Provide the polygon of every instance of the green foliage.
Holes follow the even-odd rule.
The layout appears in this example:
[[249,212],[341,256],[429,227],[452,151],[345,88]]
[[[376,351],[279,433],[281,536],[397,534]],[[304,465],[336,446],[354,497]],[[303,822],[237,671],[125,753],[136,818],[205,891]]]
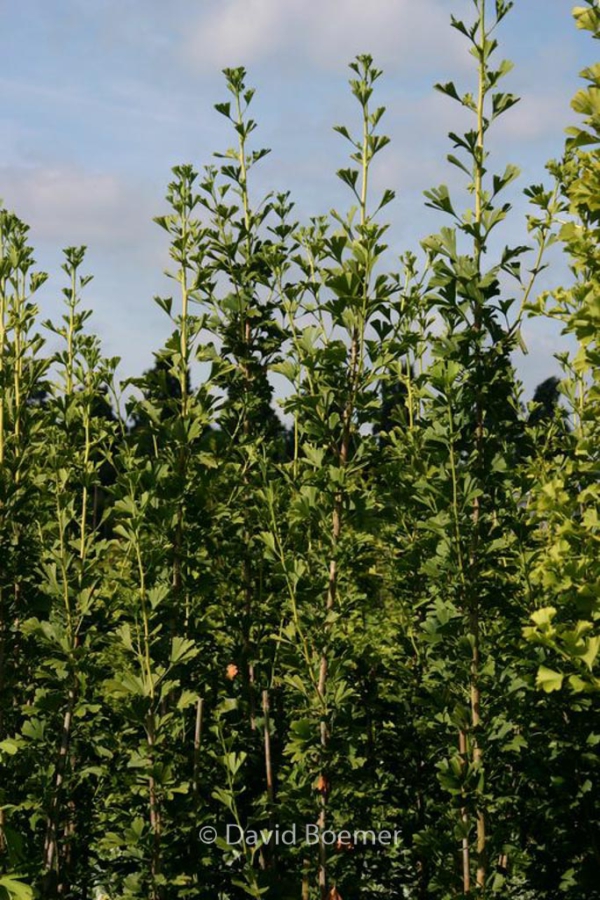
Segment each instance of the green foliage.
[[[0,215],[0,897],[238,900],[245,896],[330,900],[387,897],[440,900],[468,896],[547,900],[598,897],[598,651],[598,456],[600,419],[598,269],[600,170],[598,162],[600,70],[592,65],[573,104],[584,125],[569,129],[564,159],[549,166],[555,185],[527,187],[530,245],[494,249],[511,211],[506,195],[520,173],[514,164],[490,165],[488,131],[519,99],[500,87],[512,64],[496,60],[498,28],[514,4],[474,0],[471,20],[450,19],[475,59],[471,89],[447,81],[435,87],[473,117],[465,133],[451,132],[448,162],[466,180],[464,192],[443,184],[426,192],[426,203],[443,217],[437,230],[389,270],[383,212],[395,195],[389,188],[373,197],[385,109],[374,102],[381,73],[367,54],[349,64],[357,123],[334,127],[349,146],[349,162],[336,173],[348,191],[349,208],[298,224],[288,192],[254,198],[254,169],[269,153],[254,147],[253,92],[243,68],[224,70],[228,99],[215,105],[232,132],[233,144],[199,175],[191,164],[174,167],[159,225],[169,241],[174,296],[154,298],[173,331],[145,375],[119,386],[115,360],[105,358],[81,302],[85,247],[65,250],[64,315],[43,325],[57,349],[48,356],[34,297],[46,276],[36,272],[25,225],[3,208]],[[565,357],[559,404],[552,379],[540,386],[533,408],[525,411],[513,364],[525,312],[558,318],[578,342],[578,353]],[[572,285],[532,300],[548,246],[560,240],[571,263]],[[304,845],[305,825],[327,832],[386,829],[397,833],[393,846],[370,846],[348,837]],[[598,36],[597,3],[575,8],[576,25]],[[273,375],[287,383],[280,402],[288,428],[273,409]],[[297,843],[274,839],[296,826]],[[199,385],[193,380],[197,361],[206,375]]]
[[[567,448],[550,470],[542,471],[536,499],[539,538],[537,552],[533,559],[532,576],[542,608],[532,615],[533,625],[526,629],[526,637],[544,649],[549,665],[541,667],[538,678],[545,691],[559,690],[564,684],[576,693],[598,691],[600,680],[594,672],[600,646],[598,588],[600,581],[597,548],[599,531],[598,506],[600,500],[598,447],[600,438],[600,311],[597,304],[600,279],[598,192],[600,185],[600,123],[596,104],[600,83],[600,70],[595,65],[580,73],[588,85],[573,97],[573,110],[584,117],[583,127],[569,127],[564,159],[551,167],[560,188],[563,210],[569,217],[558,234],[570,258],[574,284],[543,297],[546,313],[562,322],[564,331],[574,336],[579,350],[572,356],[561,357],[565,374],[561,387],[573,424]],[[590,9],[576,8],[577,27],[589,29],[595,38],[600,34],[596,5],[590,3]]]

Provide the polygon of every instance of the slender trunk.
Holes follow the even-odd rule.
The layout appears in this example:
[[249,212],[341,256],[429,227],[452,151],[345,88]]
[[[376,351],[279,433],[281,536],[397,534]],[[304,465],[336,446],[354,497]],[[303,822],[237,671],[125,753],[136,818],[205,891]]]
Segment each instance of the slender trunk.
[[[251,535],[246,521],[244,532],[244,551],[243,574],[244,597],[243,669],[248,693],[251,731],[256,729],[254,689],[255,675],[252,654],[251,636],[253,611],[252,572],[251,561],[248,552]],[[240,185],[244,217],[246,257],[246,264],[250,262],[252,254],[251,218],[248,188],[248,170],[246,154],[246,141],[245,132],[241,129],[243,118],[239,93],[236,99],[237,121],[240,127],[238,142],[238,159],[240,167]],[[241,331],[242,343],[246,357],[242,365],[244,382],[243,434],[247,442],[251,434],[250,421],[247,411],[247,402],[252,390],[252,379],[248,362],[251,355],[252,335],[251,321],[246,310],[246,300],[241,318]],[[244,483],[248,486],[248,476],[245,472]]]
[[[339,463],[343,468],[347,464],[350,447],[351,424],[357,373],[359,346],[359,335],[355,329],[352,338],[348,384],[349,392],[344,411],[342,437],[339,452]],[[343,494],[339,491],[335,496],[332,514],[331,536],[332,554],[330,562],[325,608],[326,615],[335,608],[338,584],[338,565],[335,556],[342,529]],[[320,732],[322,762],[325,759],[329,741],[329,729],[326,717],[326,696],[328,672],[327,646],[321,655],[318,685],[318,692],[323,708]],[[321,834],[325,829],[327,822],[327,807],[330,785],[328,774],[322,765],[320,780],[321,790],[321,808],[318,823]],[[328,892],[327,887],[327,848],[323,841],[319,841],[319,887],[322,900],[326,900]]]
[[[360,325],[354,325],[351,334],[349,363],[346,375],[346,393],[342,416],[342,432],[338,452],[339,468],[345,468],[348,462],[357,388],[364,361],[364,333],[367,311],[369,284],[369,267],[365,264]],[[321,772],[319,782],[321,805],[318,823],[321,835],[326,828],[328,800],[331,786],[326,763],[330,734],[329,730],[327,697],[328,663],[328,646],[325,640],[320,662],[318,685],[318,697],[322,708],[320,733],[321,751]],[[344,505],[344,494],[341,490],[336,493],[333,506],[331,524],[331,550],[325,607],[326,617],[336,606],[339,576],[337,554],[342,528],[342,516]],[[363,103],[363,131],[361,167],[362,173],[360,201],[360,224],[363,229],[367,222],[367,201],[370,148],[368,103]],[[327,885],[327,849],[325,843],[319,840],[319,887],[321,900],[326,900],[330,896]],[[325,637],[330,626],[325,622]]]
[[[57,895],[62,896],[67,895],[69,890],[69,873],[71,869],[73,861],[73,840],[76,832],[75,819],[76,808],[74,800],[70,799],[67,804],[68,812],[66,820],[63,827],[62,846],[62,860],[60,866],[60,878],[57,885]],[[72,760],[72,768],[74,768],[74,763]]]
[[200,754],[202,734],[203,716],[203,698],[199,698],[196,707],[196,715],[194,737],[194,750],[193,773],[192,785],[194,797],[198,800],[199,782],[199,774]]
[[[476,766],[481,767],[483,760],[483,756],[476,730],[481,722],[480,706],[481,698],[479,683],[480,658],[479,621],[479,612],[477,606],[471,612],[471,634],[473,638],[471,679],[471,713],[472,725],[475,730],[473,741],[473,761]],[[477,885],[480,891],[484,891],[486,876],[486,825],[485,812],[478,803],[477,812]]]
[[[161,871],[161,813],[155,778],[151,775],[148,780],[149,798],[149,815],[152,834],[152,842],[150,866],[151,880],[151,900],[161,900],[161,891],[157,884],[157,879]],[[153,767],[154,764],[155,728],[154,713],[149,713],[147,719],[147,726],[146,730],[150,761]]]
[[[475,219],[476,230],[474,244],[474,254],[477,272],[481,272],[481,260],[485,250],[482,232],[485,197],[483,186],[484,173],[485,103],[487,89],[486,22],[486,0],[482,0],[479,24],[479,63],[477,109],[477,137],[474,175]],[[469,627],[472,649],[470,680],[471,724],[473,730],[472,749],[473,764],[478,768],[483,765],[483,755],[479,740],[479,728],[481,723],[480,658],[480,619],[479,596],[475,587],[469,606]],[[477,791],[477,866],[476,879],[479,892],[483,896],[486,879],[486,820],[481,797]],[[477,387],[475,435],[477,467],[483,481],[484,410],[480,383],[482,374],[479,370]],[[478,558],[481,512],[480,499],[476,496],[473,506],[473,542],[470,563],[473,585],[478,583]],[[477,342],[477,353],[479,357],[482,326],[482,307],[477,301],[474,312],[474,329]]]
[[[321,807],[318,822],[320,834],[326,829],[327,817],[327,808],[329,785],[328,773],[325,771],[324,762],[329,741],[329,729],[326,717],[326,705],[325,701],[327,685],[328,669],[328,660],[326,647],[321,656],[318,686],[319,695],[323,705],[323,709],[320,730],[320,736],[322,756],[322,765],[320,779],[320,801]],[[327,614],[334,609],[337,593],[338,571],[337,561],[332,557],[330,563],[325,610]],[[319,840],[319,887],[322,900],[326,900],[327,894],[327,849],[325,843]],[[341,531],[342,496],[338,494],[335,499],[332,520],[332,542],[333,550],[337,546]]]
[[267,794],[271,811],[275,800],[274,792],[274,784],[271,753],[270,718],[270,709],[269,694],[268,690],[263,690],[262,698],[262,702],[264,718],[264,739],[265,767],[267,790]]
[[47,817],[43,856],[43,867],[46,872],[55,871],[58,878],[60,861],[59,856],[58,837],[61,812],[62,790],[71,741],[73,712],[76,698],[76,690],[74,685],[69,688],[67,706],[64,714],[60,746],[55,768],[55,772],[53,792],[50,808]]
[[[466,833],[462,840],[462,870],[463,892],[465,895],[470,893],[471,887],[470,860],[470,852],[469,839]],[[465,768],[468,763],[468,755],[466,734],[464,730],[460,730],[459,735],[459,751]],[[466,832],[469,822],[469,816],[467,808],[464,805],[461,809],[461,819]]]
[[[477,496],[473,503],[473,539],[469,562],[472,578],[472,584],[476,586],[469,603],[469,635],[472,647],[470,673],[470,695],[472,739],[471,744],[472,762],[479,770],[483,764],[483,752],[480,744],[479,733],[481,722],[481,691],[480,686],[481,646],[480,615],[479,596],[477,592],[478,572],[478,558],[481,516],[480,500]],[[476,880],[478,891],[483,895],[487,872],[486,855],[486,817],[479,790],[476,790],[476,843],[477,863]],[[484,478],[482,466],[484,436],[482,399],[480,393],[477,397],[476,416],[476,450],[480,473],[480,478]],[[481,325],[478,317],[476,323],[476,332],[479,333]]]
[[[176,634],[177,626],[181,614],[180,601],[182,590],[182,569],[181,556],[183,525],[183,519],[182,500],[180,497],[177,513],[177,518],[173,546],[172,586],[175,601],[174,612],[171,619],[171,632],[173,637]],[[189,618],[187,609],[186,608],[184,621],[185,633],[187,635],[189,624]],[[181,459],[179,465],[179,474],[183,477],[185,465]]]
[[[254,731],[256,727],[254,690],[255,676],[254,667],[251,656],[252,650],[251,636],[253,611],[252,568],[248,552],[250,540],[250,531],[247,526],[244,533],[245,554],[243,566],[244,600],[244,632],[243,639],[244,667],[247,686],[249,704],[251,729]],[[250,322],[247,318],[243,324],[243,330],[246,353],[250,354],[251,332]],[[244,364],[245,396],[249,396],[251,389],[251,379],[248,365]],[[246,410],[244,409],[243,433],[247,441],[250,434],[250,422]],[[246,473],[243,480],[248,487],[248,477]]]
[[98,485],[95,484],[93,488],[93,494],[92,517],[92,530],[96,531],[98,524],[99,497],[99,490]]
[[[479,497],[473,502],[473,539],[469,562],[471,574],[471,584],[475,586],[468,603],[469,617],[469,636],[472,648],[469,678],[471,723],[472,735],[470,743],[470,749],[473,765],[480,770],[483,764],[483,752],[480,744],[479,733],[481,722],[481,690],[480,686],[481,648],[480,615],[479,598],[477,592],[478,570],[478,552],[481,511]],[[479,790],[476,789],[476,847],[477,863],[476,880],[478,891],[483,894],[487,874],[486,853],[486,816]],[[476,445],[478,461],[482,459],[483,447],[483,411],[480,397],[477,398]],[[464,753],[468,753],[468,748],[465,741]]]
[[[253,603],[252,588],[252,571],[250,559],[246,554],[243,564],[244,598],[244,630],[243,639],[244,675],[248,697],[250,716],[250,725],[253,732],[256,728],[256,714],[254,692],[255,676],[254,667],[251,656],[252,652],[251,634],[252,628]],[[244,544],[247,549],[250,539],[250,533],[247,529],[244,533]]]
[[[172,582],[174,599],[174,614],[171,619],[171,632],[174,637],[181,612],[181,602],[183,590],[183,568],[182,553],[184,530],[184,510],[186,477],[188,465],[187,443],[181,443],[177,454],[176,471],[180,481],[180,494],[178,498],[175,531],[173,542]],[[180,272],[181,286],[181,319],[180,342],[179,379],[180,394],[179,417],[182,435],[187,434],[188,406],[188,363],[190,350],[189,341],[189,295],[187,262],[183,262]],[[184,635],[188,637],[190,613],[188,595],[184,600]],[[183,214],[182,241],[185,247],[189,227],[187,214]]]
[[[325,647],[321,656],[318,685],[318,690],[323,709],[320,731],[322,758],[324,762],[329,741],[329,729],[326,717],[326,696],[328,672],[327,648]],[[333,610],[336,602],[338,581],[338,568],[337,561],[333,555],[330,561],[325,610],[326,614]],[[332,518],[332,550],[334,554],[338,545],[342,528],[343,495],[339,492],[335,497]],[[318,822],[321,833],[325,830],[327,821],[327,804],[330,784],[328,774],[322,767],[321,776],[321,809]],[[327,849],[324,841],[319,841],[319,885],[322,900],[327,897]],[[351,407],[349,402],[345,412],[345,419],[340,456],[340,465],[346,465],[349,448]],[[355,340],[352,347],[352,372],[355,364],[357,345]]]
[[[274,830],[274,807],[275,797],[271,750],[270,717],[270,710],[269,691],[265,689],[262,693],[262,705],[264,720],[264,730],[263,728],[264,742],[265,772],[269,815],[269,828],[272,833]],[[271,866],[275,864],[276,846],[274,842],[268,847]]]
[[310,861],[305,859],[303,865],[302,888],[302,895],[301,893],[302,900],[310,900],[310,881],[309,877],[310,867]]

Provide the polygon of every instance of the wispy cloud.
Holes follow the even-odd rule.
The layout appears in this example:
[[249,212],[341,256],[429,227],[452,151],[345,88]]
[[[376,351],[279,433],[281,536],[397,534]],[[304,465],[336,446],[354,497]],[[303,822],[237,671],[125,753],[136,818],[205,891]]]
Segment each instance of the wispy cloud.
[[338,68],[359,52],[370,52],[377,61],[391,70],[407,67],[418,68],[445,61],[461,62],[466,57],[464,45],[448,27],[448,9],[438,0],[372,0],[369,4],[356,0],[296,0],[220,0],[211,12],[202,15],[188,37],[186,49],[188,56],[197,66],[208,67],[243,64],[304,59],[308,64],[322,68]]
[[188,117],[182,112],[178,112],[173,97],[168,97],[158,89],[133,80],[122,80],[111,86],[112,90],[103,96],[96,96],[88,90],[82,89],[74,85],[68,87],[49,84],[31,83],[20,79],[0,78],[0,92],[11,98],[11,102],[20,97],[28,100],[53,104],[60,107],[69,107],[83,109],[88,113],[99,113],[106,117],[145,119],[161,124],[184,125]]
[[88,172],[64,167],[0,167],[0,182],[3,186],[4,200],[6,206],[15,210],[32,228],[36,239],[53,242],[60,246],[76,243],[115,245],[123,242],[132,243],[151,240],[153,226],[151,222],[154,200],[138,185],[125,184],[114,174]]
[[522,142],[533,141],[550,136],[555,136],[562,141],[562,130],[574,116],[570,111],[570,95],[566,90],[555,92],[541,92],[531,93],[523,97],[516,107],[511,110],[510,114],[500,120],[496,129],[496,137],[518,138]]

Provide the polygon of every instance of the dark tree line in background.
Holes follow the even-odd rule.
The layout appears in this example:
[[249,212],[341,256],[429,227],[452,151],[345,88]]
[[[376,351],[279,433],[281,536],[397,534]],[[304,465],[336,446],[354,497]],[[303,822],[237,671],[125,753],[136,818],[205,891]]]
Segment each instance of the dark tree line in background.
[[[380,435],[381,443],[397,427],[406,428],[407,413],[406,408],[407,390],[405,380],[382,385],[381,405],[374,413],[371,425],[374,434]],[[529,411],[521,403],[522,435],[525,440],[525,425],[534,426],[544,423],[550,426],[564,416],[559,406],[561,397],[559,377],[551,376],[540,383],[534,391]],[[179,381],[169,373],[169,365],[163,360],[157,360],[152,368],[146,370],[139,382],[144,399],[156,401],[160,407],[165,404],[165,413],[169,401],[178,400],[180,396]],[[265,417],[269,423],[269,430],[276,447],[278,439],[282,441],[282,448],[277,450],[288,462],[294,459],[294,429],[280,421],[272,401],[265,408]],[[100,396],[96,415],[115,421],[115,413],[109,402]],[[135,410],[127,432],[134,435],[144,422]],[[408,377],[414,380],[415,374],[412,370]],[[223,434],[222,440],[227,441],[230,436]],[[188,371],[188,385],[191,392],[191,383]],[[206,432],[207,436],[211,434],[210,426]],[[568,430],[568,421],[564,427]]]
[[[498,87],[511,65],[496,61],[496,30],[513,5],[503,0],[475,0],[472,21],[451,20],[470,46],[476,65],[475,88],[463,96],[452,82],[435,86],[472,113],[472,129],[453,135],[449,162],[461,171],[467,191],[453,198],[444,184],[427,192],[427,201],[442,217],[439,230],[388,270],[382,213],[394,192],[373,196],[371,172],[388,139],[378,130],[384,110],[373,104],[379,72],[368,55],[352,62],[350,86],[360,116],[356,130],[336,128],[351,145],[349,166],[337,172],[351,194],[351,209],[298,224],[287,192],[251,200],[252,171],[267,151],[253,148],[252,96],[243,69],[225,70],[229,99],[215,108],[228,120],[235,144],[199,174],[189,165],[176,167],[167,193],[168,213],[156,219],[170,240],[173,295],[155,299],[172,323],[172,334],[145,375],[119,386],[115,359],[104,358],[81,297],[88,282],[84,247],[65,250],[63,316],[40,324],[35,294],[47,277],[36,270],[25,224],[0,208],[0,898],[103,900],[270,897],[285,900],[507,898],[518,900],[592,900],[600,896],[598,675],[600,434],[598,66],[590,67],[572,104],[583,124],[570,130],[562,160],[549,164],[550,186],[528,187],[530,247],[506,247],[495,257],[487,245],[511,211],[503,192],[519,173],[514,165],[494,169],[487,150],[488,131],[518,100]],[[544,380],[526,408],[513,365],[524,315],[551,316],[573,337],[578,350],[560,357],[564,377]],[[562,245],[571,267],[571,284],[536,298],[536,279],[552,243]],[[594,0],[574,10],[578,26],[600,36],[600,11]],[[389,846],[344,832],[397,830]],[[275,373],[288,382],[279,419],[271,386]],[[272,836],[296,826],[299,840],[286,845]],[[327,838],[310,845],[303,840],[306,824]],[[199,386],[189,377],[197,361],[208,374]]]

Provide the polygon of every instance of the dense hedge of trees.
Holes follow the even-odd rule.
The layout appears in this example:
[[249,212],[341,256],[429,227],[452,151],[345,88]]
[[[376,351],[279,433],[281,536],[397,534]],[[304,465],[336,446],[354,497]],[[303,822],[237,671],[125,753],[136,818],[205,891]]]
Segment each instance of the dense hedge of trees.
[[[127,387],[115,380],[117,360],[104,358],[81,297],[88,280],[83,247],[65,250],[64,316],[40,324],[35,294],[47,276],[36,270],[27,227],[6,208],[0,214],[0,897],[275,899],[500,897],[521,900],[600,898],[599,547],[600,352],[599,348],[600,66],[589,68],[573,105],[583,122],[570,130],[563,159],[549,165],[549,186],[529,187],[532,258],[521,245],[490,254],[490,239],[511,212],[501,193],[519,174],[512,164],[494,171],[486,149],[489,129],[518,99],[498,87],[511,65],[496,61],[496,29],[513,5],[505,0],[475,0],[472,21],[451,21],[470,45],[475,64],[474,88],[464,95],[450,82],[436,87],[472,113],[472,129],[452,136],[451,162],[466,179],[470,206],[463,213],[444,185],[427,192],[427,203],[440,212],[441,228],[387,272],[382,212],[394,192],[372,197],[369,173],[387,142],[374,98],[380,73],[367,55],[353,61],[350,85],[358,114],[356,129],[336,128],[350,144],[350,165],[337,173],[350,191],[352,208],[298,225],[288,193],[251,203],[248,184],[265,151],[252,148],[251,91],[243,69],[225,70],[229,99],[216,107],[230,122],[235,143],[200,175],[189,165],[174,168],[167,215],[156,219],[170,240],[174,297],[155,299],[173,324],[171,336],[150,371]],[[559,318],[579,349],[561,357],[564,378],[547,380],[526,409],[513,365],[527,314]],[[549,245],[560,241],[571,263],[571,285],[538,298],[535,283]],[[600,37],[600,11],[595,0],[575,9],[577,25]],[[391,845],[374,845],[340,833],[360,829],[397,831]],[[272,374],[287,378],[284,427],[274,409]],[[196,360],[211,366],[200,386],[189,378]],[[328,839],[312,844],[301,840],[307,823]],[[275,836],[296,825],[300,839],[287,845]],[[243,840],[227,841],[227,825],[245,829]],[[61,348],[48,356],[44,336],[50,331]]]

